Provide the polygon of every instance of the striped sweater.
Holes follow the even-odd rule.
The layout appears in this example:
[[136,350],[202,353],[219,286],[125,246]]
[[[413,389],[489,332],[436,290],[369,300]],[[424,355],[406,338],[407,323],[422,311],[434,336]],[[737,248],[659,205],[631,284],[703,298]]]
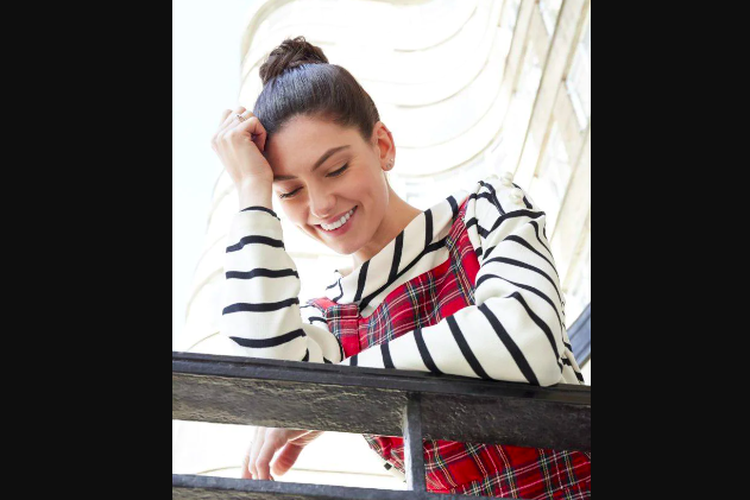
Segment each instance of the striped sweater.
[[[482,180],[471,193],[460,191],[420,214],[380,252],[345,276],[336,271],[323,296],[300,306],[297,296],[301,287],[293,262],[285,252],[278,217],[265,207],[249,207],[235,217],[227,250],[227,306],[224,310],[224,330],[239,355],[423,371],[534,384],[577,383],[582,380],[565,331],[564,301],[544,228],[545,216],[508,177]],[[545,499],[590,497],[590,453],[537,449],[494,444],[425,440],[423,446],[427,489],[431,492]],[[364,434],[367,444],[383,459],[383,466],[397,477],[405,479],[403,438]]]
[[[329,327],[331,316],[321,312],[320,303],[299,304],[300,280],[294,263],[285,250],[280,220],[270,208],[248,207],[233,217],[225,260],[225,303],[220,330],[233,340],[233,354],[253,357],[335,363],[380,368],[393,368],[526,383],[547,386],[558,383],[578,383],[583,381],[565,330],[564,299],[545,231],[545,215],[509,177],[494,176],[479,182],[471,192],[458,191],[414,218],[400,234],[373,257],[345,276],[336,270],[323,295],[333,304],[354,307],[360,320],[407,326],[382,328],[367,339],[347,337],[345,329]],[[434,285],[434,274],[449,261],[458,261],[466,268],[451,293],[420,293]],[[410,307],[425,310],[409,321],[400,323],[393,310],[379,318],[387,298],[397,290],[412,295]],[[462,207],[463,246],[449,238]],[[430,320],[430,310],[440,309],[440,314]]]

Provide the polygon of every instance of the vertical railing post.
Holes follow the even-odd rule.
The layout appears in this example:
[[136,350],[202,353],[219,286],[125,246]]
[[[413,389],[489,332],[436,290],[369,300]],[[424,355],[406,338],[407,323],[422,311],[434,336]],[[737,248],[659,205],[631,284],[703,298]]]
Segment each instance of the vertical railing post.
[[408,490],[421,493],[426,492],[426,485],[424,461],[421,402],[420,393],[409,393],[402,423],[403,433],[405,467],[407,487]]

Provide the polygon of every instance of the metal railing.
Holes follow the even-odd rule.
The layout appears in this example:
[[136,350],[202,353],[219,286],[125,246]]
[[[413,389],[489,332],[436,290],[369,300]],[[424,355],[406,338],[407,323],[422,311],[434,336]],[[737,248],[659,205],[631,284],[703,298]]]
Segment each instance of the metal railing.
[[473,496],[427,493],[421,442],[426,438],[475,443],[487,443],[566,450],[590,451],[590,387],[564,384],[546,388],[517,383],[483,380],[410,371],[376,369],[350,366],[172,352],[172,419],[393,436],[403,436],[407,484],[406,491],[173,474],[173,499],[321,499],[445,500],[477,498]]

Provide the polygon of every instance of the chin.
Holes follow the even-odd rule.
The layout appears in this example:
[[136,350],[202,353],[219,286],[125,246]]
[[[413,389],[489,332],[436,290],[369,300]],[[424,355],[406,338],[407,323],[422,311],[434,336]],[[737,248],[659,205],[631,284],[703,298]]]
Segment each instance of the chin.
[[360,247],[360,245],[342,244],[336,244],[332,245],[319,239],[317,240],[320,241],[328,248],[340,255],[350,255],[355,253]]
[[355,253],[359,247],[354,248],[350,250],[351,245],[347,245],[343,246],[339,244],[331,245],[330,242],[324,240],[318,233],[316,228],[304,227],[298,225],[297,228],[310,238],[322,244],[331,250],[338,254],[343,255],[349,255]]

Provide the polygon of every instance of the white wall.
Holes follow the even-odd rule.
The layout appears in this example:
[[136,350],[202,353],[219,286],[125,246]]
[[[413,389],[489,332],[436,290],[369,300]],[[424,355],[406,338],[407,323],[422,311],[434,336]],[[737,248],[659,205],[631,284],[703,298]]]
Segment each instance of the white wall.
[[[220,1],[192,0],[173,0],[173,68],[172,135],[173,153],[172,178],[172,233],[173,343],[183,329],[186,303],[189,295],[196,264],[203,247],[213,187],[222,168],[209,143],[222,111],[237,104],[239,88],[240,40],[248,12],[259,0],[224,0]],[[155,110],[152,119],[159,119],[163,110]]]

